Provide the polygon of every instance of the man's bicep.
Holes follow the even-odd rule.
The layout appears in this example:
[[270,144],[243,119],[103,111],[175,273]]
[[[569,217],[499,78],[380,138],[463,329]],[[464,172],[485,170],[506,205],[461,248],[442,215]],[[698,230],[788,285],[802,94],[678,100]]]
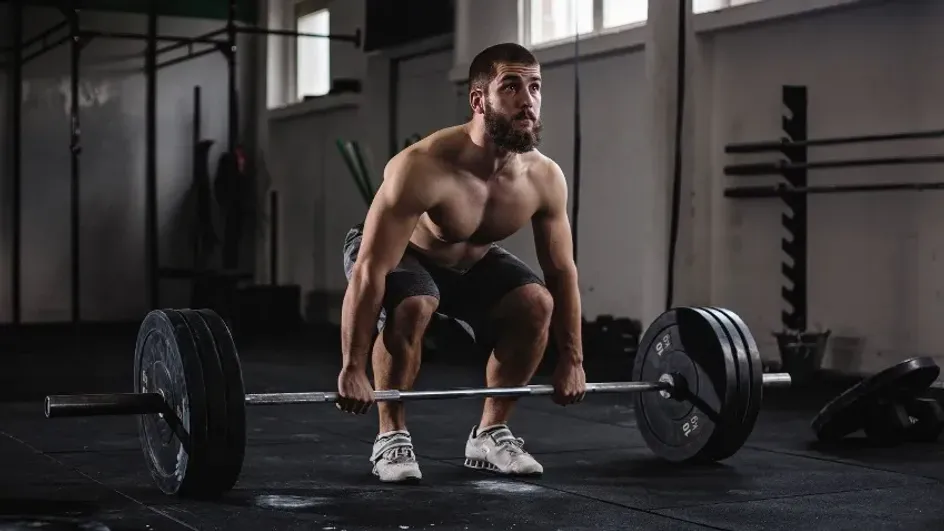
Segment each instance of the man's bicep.
[[394,268],[401,259],[419,219],[431,207],[431,195],[427,187],[422,185],[423,176],[417,173],[425,170],[419,165],[414,163],[398,164],[388,171],[368,211],[364,226],[364,234],[357,262],[374,273],[385,274]]

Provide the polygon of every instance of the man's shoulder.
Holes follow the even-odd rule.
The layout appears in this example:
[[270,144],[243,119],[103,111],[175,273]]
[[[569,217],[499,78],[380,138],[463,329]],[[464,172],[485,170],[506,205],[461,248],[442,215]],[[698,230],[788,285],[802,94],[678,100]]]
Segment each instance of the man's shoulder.
[[442,157],[427,145],[421,145],[417,143],[402,150],[391,158],[385,166],[383,180],[389,182],[389,186],[397,189],[402,193],[419,193],[427,195],[432,193],[439,188],[440,176],[447,170]]
[[533,178],[544,181],[548,180],[555,181],[562,179],[564,176],[562,169],[556,161],[550,157],[536,149],[526,153],[526,163],[530,173]]
[[439,163],[445,159],[447,152],[453,151],[460,138],[461,131],[456,127],[448,127],[434,132],[406,147],[394,156],[391,161],[415,163]]

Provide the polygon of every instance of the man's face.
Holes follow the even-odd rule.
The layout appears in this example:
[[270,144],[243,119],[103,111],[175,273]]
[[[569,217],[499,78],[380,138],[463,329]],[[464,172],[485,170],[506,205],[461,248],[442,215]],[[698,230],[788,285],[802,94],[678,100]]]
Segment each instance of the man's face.
[[533,150],[539,145],[542,126],[540,118],[541,94],[540,66],[534,65],[528,66],[512,64],[498,66],[496,76],[489,85],[488,90],[483,102],[486,131],[492,141],[500,148],[517,153],[523,153]]

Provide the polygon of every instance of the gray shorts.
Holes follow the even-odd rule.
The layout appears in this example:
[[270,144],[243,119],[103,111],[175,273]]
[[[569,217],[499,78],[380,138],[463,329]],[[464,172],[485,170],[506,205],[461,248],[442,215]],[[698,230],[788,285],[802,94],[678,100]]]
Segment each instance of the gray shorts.
[[[435,297],[439,302],[437,313],[460,322],[473,337],[478,346],[492,348],[497,337],[494,325],[489,318],[491,311],[507,293],[521,286],[534,283],[544,285],[543,280],[526,264],[511,253],[497,245],[493,245],[481,260],[468,270],[461,271],[440,266],[432,263],[418,251],[408,247],[396,268],[387,275],[384,299],[378,322],[378,330],[382,330],[389,315],[394,315],[393,310],[407,297],[424,295]],[[349,279],[360,248],[363,235],[363,224],[357,224],[349,230],[344,241],[343,251],[345,276]]]

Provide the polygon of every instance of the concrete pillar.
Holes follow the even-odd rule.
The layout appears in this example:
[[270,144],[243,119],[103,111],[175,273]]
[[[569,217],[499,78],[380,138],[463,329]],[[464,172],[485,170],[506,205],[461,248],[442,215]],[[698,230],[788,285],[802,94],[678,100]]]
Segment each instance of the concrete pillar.
[[[649,0],[646,49],[646,69],[649,92],[648,116],[650,136],[650,172],[641,172],[640,194],[648,198],[642,218],[647,221],[644,231],[648,249],[640,258],[643,262],[641,318],[646,326],[666,308],[671,220],[671,205],[675,167],[676,119],[679,37],[679,15],[682,9],[689,15],[686,22],[686,70],[691,70],[694,35],[692,28],[692,0]],[[692,125],[691,97],[685,98],[687,118],[682,125],[683,179],[679,240],[676,244],[676,272],[685,272],[688,268],[683,265],[691,253],[686,251],[686,240],[691,241],[691,237],[681,238],[691,232],[691,203],[684,198],[691,195]],[[688,284],[676,274],[672,306],[678,305],[680,288]],[[691,93],[688,75],[686,81],[686,92]]]

